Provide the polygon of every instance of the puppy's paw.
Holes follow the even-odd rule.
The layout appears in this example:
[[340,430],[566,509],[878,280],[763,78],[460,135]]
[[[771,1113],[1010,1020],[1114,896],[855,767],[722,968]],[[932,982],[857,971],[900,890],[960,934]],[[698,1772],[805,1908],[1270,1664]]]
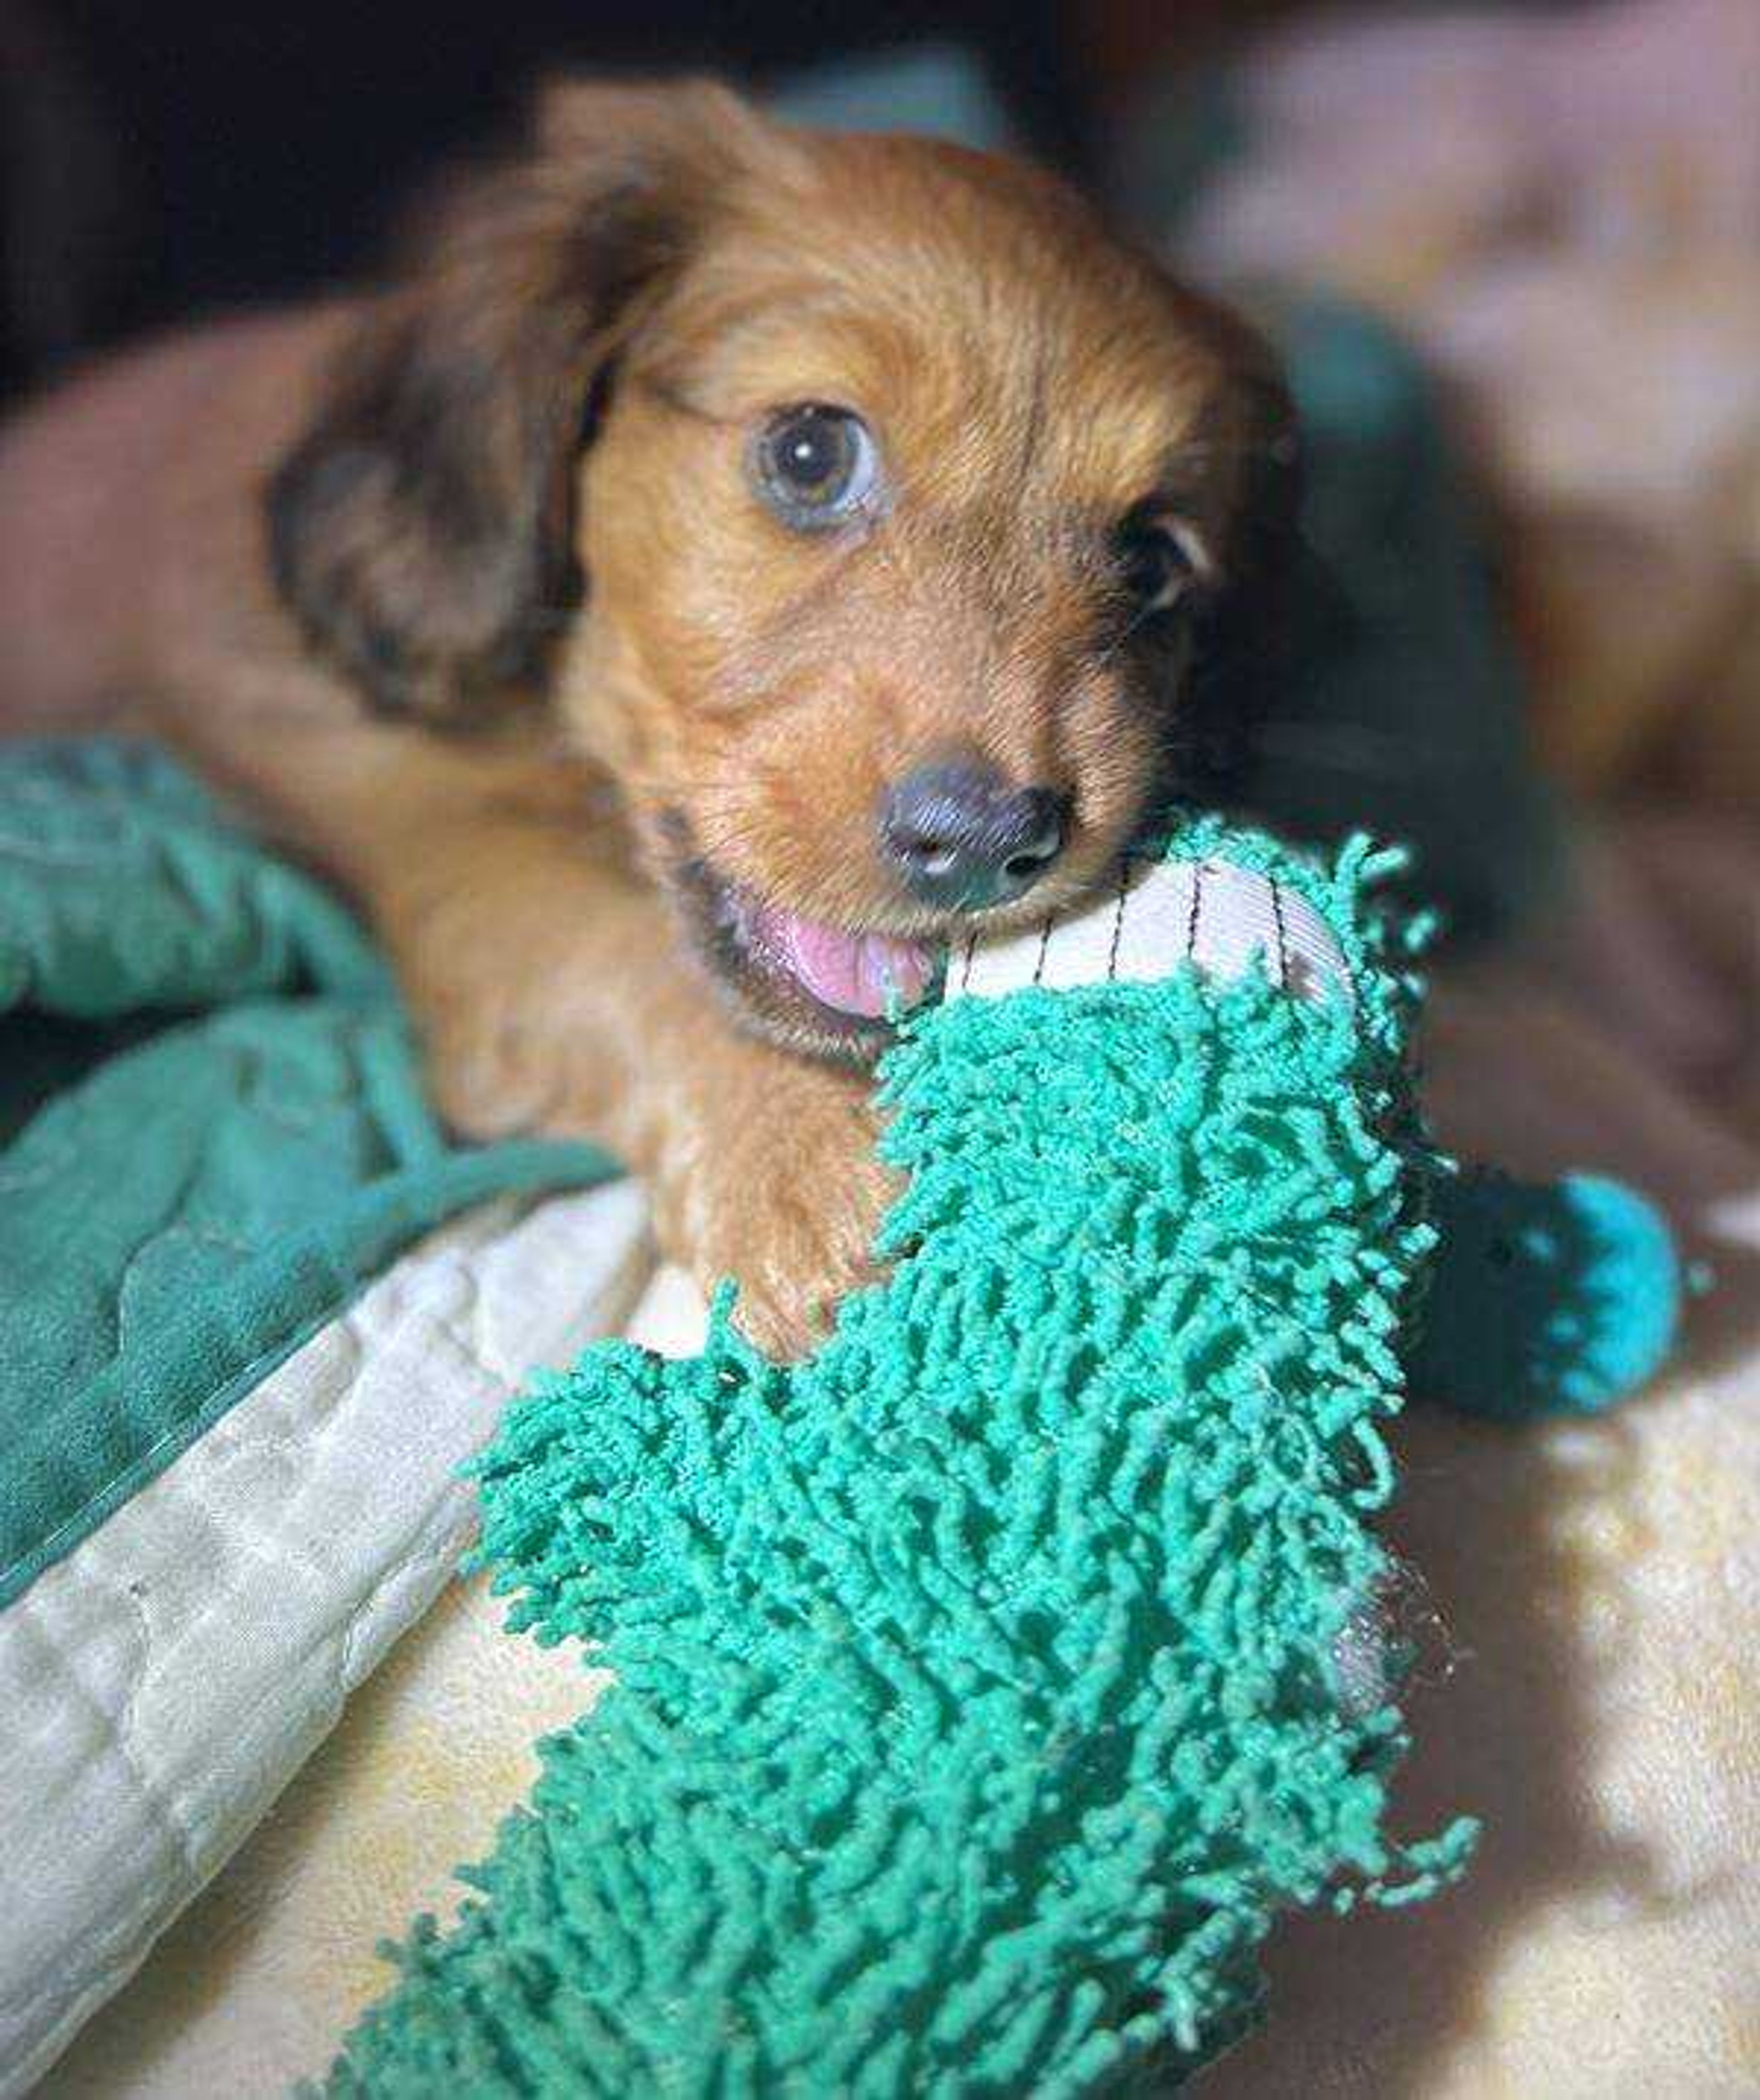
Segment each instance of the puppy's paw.
[[418,975],[406,968],[403,984],[421,1038],[426,1084],[442,1118],[452,1131],[479,1143],[528,1134],[614,1140],[612,1111],[620,1096],[617,1068],[607,1042],[606,1000],[590,960],[547,969],[530,960],[531,948],[511,939],[501,954],[483,946],[447,958],[447,968]]
[[535,1024],[515,1005],[461,1000],[430,1005],[421,1017],[425,1070],[430,1094],[446,1125],[465,1137],[483,1143],[534,1132],[569,1136],[588,1128],[591,1110],[604,1088],[595,1074],[593,1039],[571,1035],[567,1028]]
[[735,1323],[765,1352],[785,1359],[805,1354],[828,1333],[842,1297],[880,1275],[870,1251],[880,1221],[901,1185],[874,1157],[877,1127],[865,1083],[853,1075],[781,1067],[769,1100],[726,1101],[711,1109],[690,1147],[684,1187],[668,1176],[660,1189],[657,1220],[663,1242],[672,1240],[706,1290],[731,1276],[739,1289]]

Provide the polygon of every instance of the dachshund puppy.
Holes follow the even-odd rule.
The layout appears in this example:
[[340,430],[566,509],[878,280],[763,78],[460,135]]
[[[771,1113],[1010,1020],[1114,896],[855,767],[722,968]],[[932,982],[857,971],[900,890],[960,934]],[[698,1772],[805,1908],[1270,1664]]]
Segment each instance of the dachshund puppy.
[[465,1133],[576,1132],[602,1140],[650,1178],[661,1244],[705,1278],[737,1277],[748,1329],[774,1347],[801,1347],[862,1269],[887,1185],[874,1160],[867,1073],[896,1011],[925,990],[938,946],[971,923],[1026,923],[1100,881],[1158,796],[1196,783],[1219,731],[1203,667],[1264,613],[1254,593],[1287,523],[1288,405],[1267,357],[1247,331],[1108,239],[1080,202],[1040,173],[938,143],[794,130],[712,85],[558,86],[541,100],[528,151],[461,187],[430,218],[404,270],[372,297],[202,331],[97,373],[35,409],[0,444],[0,725],[125,724],[164,737],[355,897],[397,964],[444,1114]]

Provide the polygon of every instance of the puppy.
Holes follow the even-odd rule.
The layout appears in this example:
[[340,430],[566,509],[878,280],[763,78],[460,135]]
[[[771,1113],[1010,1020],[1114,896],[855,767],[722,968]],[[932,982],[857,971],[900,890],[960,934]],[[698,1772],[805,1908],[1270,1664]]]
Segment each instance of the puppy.
[[862,1268],[887,1184],[874,1159],[867,1069],[950,937],[1038,917],[1100,881],[1158,796],[1196,788],[1219,730],[1203,668],[1255,621],[1288,516],[1289,411],[1270,362],[1248,331],[1108,239],[1083,205],[1043,174],[939,143],[788,129],[715,86],[560,86],[541,99],[526,152],[458,188],[430,216],[402,271],[371,297],[201,331],[96,373],[38,407],[0,443],[0,722],[14,730],[107,723],[163,737],[355,897],[397,964],[443,1114],[463,1133],[575,1132],[602,1141],[650,1179],[661,1244],[705,1279],[735,1276],[748,1329],[774,1348],[801,1347]]

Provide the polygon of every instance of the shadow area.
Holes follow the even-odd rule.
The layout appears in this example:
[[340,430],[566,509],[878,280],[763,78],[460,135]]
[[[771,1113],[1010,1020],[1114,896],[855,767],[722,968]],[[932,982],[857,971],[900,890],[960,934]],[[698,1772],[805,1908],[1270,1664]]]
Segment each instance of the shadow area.
[[1495,1974],[1525,1929],[1562,1905],[1595,1914],[1665,1908],[1680,1899],[1661,1888],[1647,1854],[1603,1826],[1585,1780],[1595,1736],[1595,1705],[1618,1660],[1627,1612],[1621,1569],[1640,1548],[1625,1513],[1637,1459],[1619,1417],[1540,1431],[1472,1421],[1418,1407],[1395,1427],[1403,1485],[1385,1530],[1409,1576],[1404,1613],[1421,1656],[1404,1698],[1414,1746],[1396,1789],[1395,1824],[1404,1834],[1428,1834],[1463,1811],[1482,1820],[1480,1843],[1462,1885],[1417,1908],[1292,1918],[1276,1929],[1268,1948],[1270,2025],[1197,2081],[1207,2100],[1281,2100],[1281,2096],[1359,2095],[1384,2100],[1431,2093],[1486,2033]]

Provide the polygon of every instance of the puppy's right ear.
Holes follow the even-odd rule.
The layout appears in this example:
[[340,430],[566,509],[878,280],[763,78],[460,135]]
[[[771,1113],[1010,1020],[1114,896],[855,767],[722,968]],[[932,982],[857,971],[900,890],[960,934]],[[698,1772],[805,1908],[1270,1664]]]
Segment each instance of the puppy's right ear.
[[730,92],[708,82],[659,86],[562,84],[540,99],[531,153],[510,166],[468,181],[431,214],[400,282],[370,307],[341,356],[315,420],[273,476],[267,497],[272,563],[278,586],[312,642],[383,712],[459,723],[479,717],[506,690],[532,679],[580,589],[574,562],[573,465],[615,354],[664,292],[739,178],[787,158],[787,136]]

